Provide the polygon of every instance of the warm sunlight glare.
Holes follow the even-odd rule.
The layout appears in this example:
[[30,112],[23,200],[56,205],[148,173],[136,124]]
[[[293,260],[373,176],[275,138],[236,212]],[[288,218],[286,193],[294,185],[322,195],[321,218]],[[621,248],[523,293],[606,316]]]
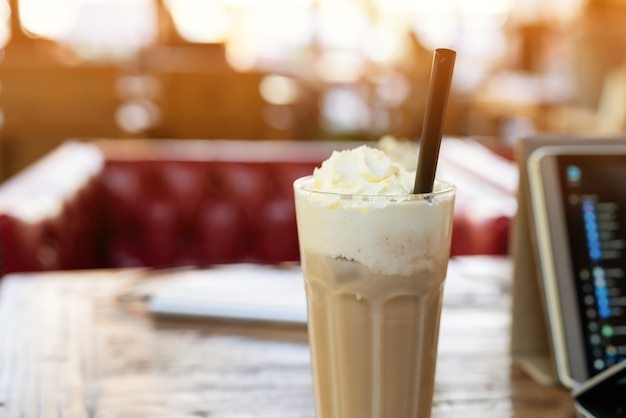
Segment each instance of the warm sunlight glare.
[[391,25],[377,25],[368,31],[363,38],[361,46],[362,50],[367,58],[374,62],[383,63],[391,61],[399,55],[402,43],[401,34]]
[[299,94],[299,88],[297,83],[293,78],[276,75],[267,75],[262,81],[260,85],[260,92],[263,98],[269,103],[276,105],[287,105],[295,103],[297,101]]
[[49,39],[62,43],[69,47],[83,59],[122,58],[131,56],[154,39],[156,35],[156,8],[153,0],[19,0],[21,22],[25,32],[31,36]]
[[193,42],[209,43],[218,42],[223,42],[228,38],[232,28],[232,23],[229,15],[223,6],[206,0],[176,0],[168,2],[170,11],[177,28],[181,35],[186,39]]
[[459,0],[457,2],[457,6],[460,11],[465,14],[484,14],[491,15],[507,13],[513,5],[513,0],[472,0],[471,2]]
[[[245,0],[204,0],[203,2],[208,4],[242,8],[263,8],[268,7],[273,8],[288,7],[292,7],[296,6],[300,7],[305,6],[311,6],[314,2],[314,0]],[[170,5],[181,0],[169,0]]]
[[[380,10],[385,12],[408,13],[448,13],[454,11],[456,6],[457,0],[440,0],[435,1],[429,0],[376,0],[376,5]],[[474,4],[472,0],[458,0],[460,2],[465,1],[470,4]]]
[[76,15],[76,8],[73,1],[69,0],[21,0],[19,4],[22,23],[25,30],[37,36],[53,39],[59,39],[64,37],[70,30],[74,23]]
[[287,51],[300,48],[306,48],[314,38],[311,15],[311,10],[306,8],[285,7],[276,9],[268,8],[252,8],[242,13],[239,19],[239,26],[236,36],[253,39],[263,54],[278,57],[286,56]]
[[365,63],[362,57],[355,53],[347,51],[327,51],[322,54],[316,64],[316,69],[320,78],[329,83],[354,83],[360,79],[365,69]]
[[11,11],[7,1],[0,1],[0,47],[4,47],[8,42],[11,36],[10,31],[10,21]]
[[467,24],[475,27],[486,26],[501,26],[504,22],[509,12],[513,6],[513,0],[474,0],[471,2],[458,1],[458,9],[463,16],[465,21]]
[[237,37],[228,41],[226,45],[226,57],[228,62],[235,70],[242,71],[249,71],[253,69],[257,62],[258,54],[258,46],[253,39],[244,37]]
[[318,31],[321,44],[329,48],[346,49],[355,49],[359,48],[363,36],[369,25],[368,18],[363,9],[353,4],[338,1],[332,2],[326,1],[320,5],[319,14],[319,24]]

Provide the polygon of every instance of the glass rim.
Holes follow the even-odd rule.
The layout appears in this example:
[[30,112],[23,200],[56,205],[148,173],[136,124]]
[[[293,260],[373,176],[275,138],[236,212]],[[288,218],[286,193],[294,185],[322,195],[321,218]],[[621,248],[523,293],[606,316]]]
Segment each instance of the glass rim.
[[454,194],[456,191],[456,186],[444,180],[435,179],[435,183],[444,187],[441,189],[426,193],[393,194],[387,195],[379,195],[352,193],[344,193],[324,191],[314,189],[311,187],[306,187],[306,183],[313,180],[313,175],[306,175],[295,180],[293,184],[294,190],[308,193],[317,194],[321,196],[326,196],[346,199],[352,197],[360,198],[370,200],[415,200],[420,199],[430,200],[434,198],[439,198],[444,197],[449,194]]

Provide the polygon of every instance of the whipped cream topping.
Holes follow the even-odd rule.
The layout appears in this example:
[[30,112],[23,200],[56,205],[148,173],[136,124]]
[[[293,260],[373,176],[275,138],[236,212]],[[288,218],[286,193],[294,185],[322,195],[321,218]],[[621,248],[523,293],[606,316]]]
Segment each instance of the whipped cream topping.
[[416,172],[407,171],[401,164],[394,162],[384,151],[363,145],[357,148],[333,152],[329,159],[323,162],[321,167],[314,169],[314,190],[343,194],[374,195],[406,195],[412,192]]
[[351,150],[336,152],[311,176],[296,181],[295,186],[299,237],[302,251],[314,253],[327,257],[355,261],[381,275],[409,275],[433,265],[445,265],[449,253],[453,211],[454,193],[452,185],[442,182],[436,182],[434,191],[441,191],[427,199],[411,193],[415,174],[394,163],[383,151],[363,146]]

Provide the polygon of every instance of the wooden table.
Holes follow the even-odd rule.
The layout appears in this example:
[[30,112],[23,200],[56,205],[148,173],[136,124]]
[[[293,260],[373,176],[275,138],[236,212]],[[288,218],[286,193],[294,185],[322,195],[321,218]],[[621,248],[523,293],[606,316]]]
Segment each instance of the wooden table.
[[[167,417],[210,418],[284,417],[311,418],[315,416],[312,396],[308,345],[305,327],[208,320],[163,319],[149,316],[142,298],[135,298],[132,289],[150,279],[150,275],[141,270],[90,271],[11,275],[4,278],[0,290],[0,417]],[[505,259],[470,257],[453,260],[447,282],[442,324],[433,417],[575,417],[575,412],[568,392],[562,388],[544,386],[534,382],[513,365],[509,354],[510,302],[510,262]]]

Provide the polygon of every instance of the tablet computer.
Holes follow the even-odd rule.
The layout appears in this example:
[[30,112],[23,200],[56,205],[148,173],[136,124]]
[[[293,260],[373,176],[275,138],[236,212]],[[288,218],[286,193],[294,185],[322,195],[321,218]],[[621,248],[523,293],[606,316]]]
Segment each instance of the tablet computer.
[[626,374],[626,362],[622,362],[609,368],[587,381],[572,392],[576,408],[581,415],[586,418],[613,418],[626,417]]
[[626,144],[591,144],[555,146],[538,147],[528,158],[527,165],[532,211],[534,219],[538,264],[552,350],[559,381],[567,387],[574,387],[626,358]]

